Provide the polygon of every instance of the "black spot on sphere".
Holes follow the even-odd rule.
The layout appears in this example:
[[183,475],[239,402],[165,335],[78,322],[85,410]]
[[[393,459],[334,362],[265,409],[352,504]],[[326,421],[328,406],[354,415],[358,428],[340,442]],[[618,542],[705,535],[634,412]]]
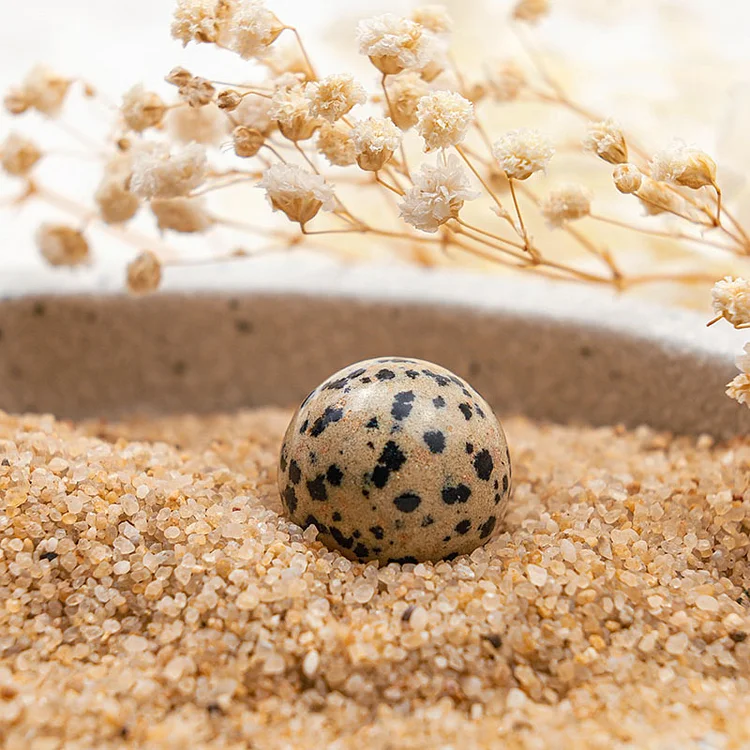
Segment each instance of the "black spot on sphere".
[[497,479],[495,479],[493,485],[493,487],[496,491],[499,487],[499,483]]
[[342,389],[346,385],[348,381],[348,377],[343,377],[333,381],[330,381],[324,385],[322,389],[323,391],[332,390],[338,390]]
[[440,374],[434,372],[428,369],[423,369],[422,373],[433,379],[441,388],[450,384],[450,378]]
[[337,511],[332,514],[332,520],[336,522],[338,522],[342,520],[342,516],[340,512]]
[[468,442],[465,445],[465,449],[467,454],[472,454],[474,450],[474,446],[472,443]]
[[305,419],[301,425],[300,427],[299,434],[304,434],[304,433],[307,429],[309,424],[309,420]]
[[394,558],[388,559],[388,563],[409,564],[417,564],[418,560],[414,557],[410,556],[404,556],[406,557]]
[[443,537],[442,541],[445,543],[450,542],[452,538],[450,535],[446,535],[448,536]]
[[394,441],[388,441],[385,445],[377,461],[377,464],[372,473],[372,482],[378,488],[383,488],[387,482],[391,472],[398,471],[405,462],[407,458]]
[[368,548],[363,543],[359,542],[355,547],[353,551],[355,555],[359,558],[364,558],[368,556],[369,552]]
[[308,491],[312,500],[319,501],[324,501],[328,499],[327,490],[325,484],[325,477],[323,474],[319,474],[316,478],[306,483]]
[[353,537],[358,540],[361,536],[361,532],[359,530],[355,530],[353,533]]
[[490,479],[494,466],[494,465],[491,455],[488,450],[484,449],[474,456],[473,464],[477,475],[481,480],[487,481]]
[[338,544],[342,547],[346,549],[351,549],[354,543],[353,537],[345,537],[341,531],[335,526],[330,526],[330,534]]
[[328,425],[339,421],[343,416],[344,412],[342,408],[328,406],[320,417],[314,423],[310,431],[310,435],[313,437],[318,437],[326,429]]
[[469,498],[471,494],[471,489],[463,483],[460,483],[455,486],[445,486],[442,490],[442,501],[450,505],[457,503],[465,503]]
[[284,502],[290,513],[294,513],[296,509],[297,505],[297,501],[296,494],[294,488],[289,484],[285,489],[283,494],[283,498]]
[[473,414],[471,405],[467,403],[461,403],[458,408],[462,413],[465,419],[468,421],[472,418]]
[[319,531],[321,533],[326,534],[330,533],[328,528],[325,524],[320,521],[313,515],[308,515],[304,523],[304,527],[307,527],[311,525],[315,526]]
[[296,485],[298,484],[301,478],[301,471],[299,466],[296,460],[292,459],[289,465],[289,477],[291,482]]
[[480,534],[480,538],[484,539],[490,535],[494,529],[496,524],[496,516],[490,516],[479,528]]
[[502,480],[503,492],[507,493],[509,485],[509,479],[507,474],[505,475],[504,475]]
[[399,511],[406,513],[412,513],[420,505],[421,499],[417,494],[411,493],[405,493],[394,499],[394,504]]
[[410,390],[401,392],[395,395],[391,411],[392,417],[397,420],[402,420],[409,416],[413,407],[413,403],[415,399],[415,395],[413,391]]
[[368,429],[377,429],[379,426],[377,416],[374,416],[366,423],[365,427]]
[[366,372],[366,368],[359,368],[346,375],[347,379],[351,380],[355,379]]
[[494,502],[496,505],[500,502],[501,498],[501,497],[499,493],[495,493],[494,498]]
[[471,522],[468,518],[458,523],[455,527],[455,531],[462,535],[467,533],[471,527]]
[[372,382],[370,377],[363,377],[360,382],[364,384],[368,384]]
[[486,417],[485,413],[482,409],[478,404],[474,403],[474,407],[476,411],[476,412],[480,418],[485,419]]
[[433,403],[436,408],[444,408],[446,404],[445,400],[442,396],[438,396],[434,398],[433,399]]
[[431,515],[427,514],[429,515],[424,516],[422,520],[421,525],[423,527],[427,527],[433,524],[434,523],[434,519]]
[[376,540],[382,540],[384,537],[384,531],[383,527],[379,526],[372,526],[369,530]]
[[435,454],[442,453],[445,447],[445,437],[442,431],[437,430],[433,431],[424,432],[423,438],[431,452]]
[[381,381],[390,380],[395,378],[395,373],[389,369],[383,368],[377,372],[375,376],[377,380]]
[[411,379],[415,379],[419,376],[419,372],[415,370],[409,369],[411,370],[406,370],[405,374]]
[[280,469],[283,473],[286,469],[287,465],[287,459],[285,453],[285,451],[282,451],[280,458]]
[[373,442],[372,441],[368,441],[366,444],[369,448],[374,450],[375,448],[375,446]]
[[343,478],[343,473],[336,464],[332,464],[328,469],[326,473],[326,478],[329,483],[334,486],[340,486],[341,482]]

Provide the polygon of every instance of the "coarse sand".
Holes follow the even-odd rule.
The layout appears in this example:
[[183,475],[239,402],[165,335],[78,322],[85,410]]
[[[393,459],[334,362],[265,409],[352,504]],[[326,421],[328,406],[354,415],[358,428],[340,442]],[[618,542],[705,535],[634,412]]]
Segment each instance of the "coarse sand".
[[514,466],[514,489],[504,530],[484,548],[448,563],[384,566],[355,564],[319,545],[314,528],[300,529],[283,519],[275,481],[277,450],[291,412],[268,409],[207,418],[194,416],[71,425],[48,417],[0,415],[0,742],[8,750],[51,750],[118,747],[199,749],[351,748],[357,750],[411,748],[604,748],[704,750],[750,747],[750,570],[747,562],[750,522],[750,439],[715,446],[708,437],[676,439],[650,430],[561,426],[505,418]]

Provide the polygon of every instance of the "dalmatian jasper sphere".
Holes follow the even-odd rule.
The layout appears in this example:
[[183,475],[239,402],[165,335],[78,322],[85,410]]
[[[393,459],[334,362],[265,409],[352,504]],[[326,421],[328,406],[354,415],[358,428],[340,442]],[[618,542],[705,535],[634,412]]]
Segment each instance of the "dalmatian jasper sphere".
[[365,360],[342,369],[309,394],[290,421],[281,449],[278,477],[281,498],[291,520],[302,527],[316,525],[321,542],[356,561],[407,562],[456,558],[485,543],[498,531],[505,511],[511,484],[510,459],[504,431],[487,403],[470,385],[446,369],[426,361],[393,357]]

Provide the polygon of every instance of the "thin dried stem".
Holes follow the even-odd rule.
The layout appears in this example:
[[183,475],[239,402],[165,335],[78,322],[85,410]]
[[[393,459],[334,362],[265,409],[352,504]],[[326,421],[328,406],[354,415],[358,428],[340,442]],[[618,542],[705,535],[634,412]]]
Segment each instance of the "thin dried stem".
[[395,187],[389,184],[382,179],[376,171],[375,176],[375,181],[387,189],[399,196],[404,196],[404,191],[398,187]]
[[737,253],[737,249],[731,246],[704,238],[690,235],[686,233],[661,230],[640,226],[623,221],[614,218],[592,213],[588,217],[594,220],[614,226],[651,236],[660,237],[666,239],[689,241],[735,254]]
[[297,28],[289,26],[285,27],[285,28],[293,33],[295,37],[301,53],[310,73],[310,75],[313,80],[317,80],[318,77],[314,66],[308,54],[305,46]]

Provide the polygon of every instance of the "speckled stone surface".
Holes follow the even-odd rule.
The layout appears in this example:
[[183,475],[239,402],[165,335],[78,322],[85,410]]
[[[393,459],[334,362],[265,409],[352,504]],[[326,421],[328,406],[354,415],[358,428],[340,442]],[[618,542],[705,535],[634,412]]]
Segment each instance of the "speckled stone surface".
[[291,419],[281,448],[278,477],[281,497],[290,518],[302,527],[316,525],[325,544],[352,559],[409,562],[450,558],[473,551],[499,531],[510,493],[511,467],[506,437],[490,406],[474,388],[449,370],[424,360],[395,357],[386,357],[357,362],[336,373],[309,394]]

